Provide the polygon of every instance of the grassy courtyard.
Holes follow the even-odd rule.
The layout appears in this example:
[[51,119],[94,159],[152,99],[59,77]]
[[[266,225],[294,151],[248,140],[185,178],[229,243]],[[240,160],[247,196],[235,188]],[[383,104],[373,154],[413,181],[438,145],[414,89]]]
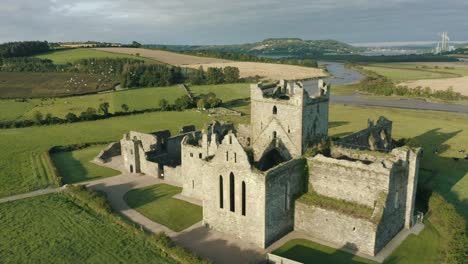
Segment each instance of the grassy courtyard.
[[328,263],[339,264],[357,263],[364,264],[372,264],[377,263],[367,259],[356,256],[349,253],[332,248],[306,240],[302,239],[295,239],[287,242],[282,246],[271,253],[296,261],[301,262],[305,264]]
[[178,263],[149,241],[149,237],[140,232],[125,227],[113,221],[104,215],[99,214],[87,207],[81,205],[65,194],[52,194],[23,200],[0,204],[0,235],[1,239],[0,248],[0,259],[2,263],[52,263],[102,263]]
[[52,153],[51,157],[62,179],[63,184],[69,184],[84,181],[93,180],[101,178],[119,175],[121,172],[106,167],[100,166],[90,162],[98,155],[100,151],[104,149],[107,145],[97,145],[69,152],[62,152]]
[[150,219],[167,227],[174,231],[178,232],[183,230],[202,220],[202,208],[198,206],[185,201],[174,198],[172,198],[183,190],[181,188],[165,184],[158,184],[153,186],[129,191],[124,198],[127,204]]

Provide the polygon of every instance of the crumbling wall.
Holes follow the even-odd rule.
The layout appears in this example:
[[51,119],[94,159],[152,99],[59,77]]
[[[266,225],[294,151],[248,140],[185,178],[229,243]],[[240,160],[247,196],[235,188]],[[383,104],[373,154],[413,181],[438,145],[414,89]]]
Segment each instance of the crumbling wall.
[[384,117],[380,116],[375,125],[373,121],[369,120],[367,128],[342,138],[334,143],[347,148],[360,149],[364,149],[384,151],[389,151],[393,148],[392,133],[392,122]]
[[102,150],[96,158],[95,160],[99,162],[104,163],[110,161],[111,158],[114,157],[121,155],[121,146],[120,142],[112,142],[114,143],[110,143],[104,150]]
[[391,168],[387,168],[381,163],[373,163],[368,165],[358,161],[340,160],[329,158],[319,154],[312,158],[308,158],[309,172],[309,182],[313,190],[318,194],[333,198],[349,201],[368,206],[372,208],[375,206],[375,202],[379,199],[380,192],[388,192],[389,184],[389,179]]
[[306,179],[305,165],[306,165],[305,159],[295,159],[279,165],[266,172],[266,214],[265,241],[266,247],[289,232],[293,230],[294,226],[294,198],[303,193]]
[[353,217],[336,211],[324,209],[296,201],[295,206],[295,210],[294,225],[295,229],[315,238],[334,244],[336,248],[346,248],[358,252],[364,253],[372,256],[375,255],[376,225],[368,220]]

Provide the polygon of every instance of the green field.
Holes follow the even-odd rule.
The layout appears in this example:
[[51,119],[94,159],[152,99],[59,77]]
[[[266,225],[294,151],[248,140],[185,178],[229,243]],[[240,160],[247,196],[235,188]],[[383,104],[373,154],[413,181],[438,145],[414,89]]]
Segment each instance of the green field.
[[[171,86],[169,87],[143,88],[89,95],[65,97],[63,98],[39,99],[31,99],[26,102],[20,102],[12,100],[0,100],[0,117],[0,121],[32,119],[35,112],[38,111],[44,114],[49,113],[60,118],[64,118],[67,113],[71,112],[78,115],[89,107],[98,108],[99,104],[107,101],[110,105],[110,112],[122,111],[121,104],[127,104],[131,110],[140,110],[154,108],[158,108],[160,99],[165,99],[172,103],[179,97],[186,94],[181,86]],[[241,83],[239,84],[231,84],[194,86],[190,88],[195,95],[203,93],[213,92],[225,102],[230,102],[234,100],[249,97],[248,84]]]
[[0,204],[0,235],[1,239],[0,248],[0,259],[2,263],[131,263],[177,263],[172,259],[168,257],[158,248],[148,241],[149,237],[141,233],[118,224],[106,217],[76,203],[65,194],[52,194],[33,198]]
[[79,73],[68,73],[50,72],[46,73],[30,72],[0,72],[0,98],[21,98],[44,97],[62,96],[89,93],[93,93],[113,88],[114,81],[109,79],[105,79],[98,75],[85,74]]
[[156,185],[139,189],[132,190],[125,194],[124,198],[128,205],[150,219],[167,227],[174,231],[179,232],[202,220],[202,209],[201,207],[179,199],[173,198],[173,196],[179,194],[182,190],[182,188],[164,184],[158,184]]
[[[329,132],[331,136],[343,136],[366,127],[368,117],[375,119],[382,114],[393,121],[393,137],[397,139],[402,138],[411,138],[425,147],[425,153],[421,165],[423,170],[420,176],[421,185],[431,183],[435,191],[439,192],[450,202],[454,205],[459,213],[468,219],[468,163],[462,159],[454,161],[453,157],[464,158],[457,150],[465,149],[468,141],[468,116],[464,114],[371,107],[367,108],[337,105],[330,105],[330,128]],[[0,145],[4,146],[0,154],[0,197],[44,187],[50,184],[50,176],[35,173],[37,168],[44,167],[41,161],[42,154],[53,146],[74,144],[86,142],[98,142],[116,140],[120,139],[122,134],[130,130],[148,132],[164,129],[169,129],[175,134],[182,125],[194,124],[199,128],[211,119],[206,114],[194,111],[183,112],[159,112],[128,116],[95,121],[70,124],[16,129],[0,129]],[[436,251],[438,245],[434,242],[438,236],[437,231],[426,228],[420,236],[409,239],[398,250],[393,257],[400,258],[417,259],[418,255],[429,250]],[[246,116],[233,118],[237,122],[248,122],[250,118],[247,105],[243,105]],[[432,153],[437,148],[439,154]],[[415,241],[428,242],[423,244]]]
[[424,63],[419,64],[415,63],[388,63],[386,64],[374,64],[366,65],[362,68],[378,73],[376,74],[382,75],[396,82],[412,80],[428,79],[449,78],[459,77],[464,76],[468,76],[468,67],[455,64],[445,63],[436,64]]
[[130,55],[121,54],[113,53],[97,50],[86,48],[78,48],[76,49],[63,49],[52,51],[48,53],[42,54],[35,56],[35,57],[43,59],[48,59],[52,60],[56,64],[63,64],[72,63],[76,61],[81,59],[100,58],[125,58],[140,59],[146,62],[154,63],[158,63],[157,61]]
[[299,239],[295,239],[289,241],[271,253],[306,264],[325,263],[342,264],[355,263],[370,264],[375,262],[353,255],[349,253],[332,248],[319,244],[307,240]]
[[100,151],[104,149],[107,145],[97,145],[69,152],[60,152],[52,153],[51,157],[57,169],[59,174],[62,178],[63,184],[69,184],[84,181],[119,175],[121,172],[106,167],[100,166],[90,162],[98,155]]

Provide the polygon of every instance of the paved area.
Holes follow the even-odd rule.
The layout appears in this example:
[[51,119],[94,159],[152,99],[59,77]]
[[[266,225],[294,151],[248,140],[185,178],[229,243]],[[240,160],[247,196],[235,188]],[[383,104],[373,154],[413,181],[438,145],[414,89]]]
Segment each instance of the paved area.
[[331,104],[345,104],[363,106],[375,106],[384,107],[399,108],[421,110],[426,110],[441,111],[463,113],[468,113],[468,105],[448,104],[431,103],[421,99],[402,99],[398,100],[386,99],[371,99],[361,96],[357,95],[343,96],[335,95],[331,95]]

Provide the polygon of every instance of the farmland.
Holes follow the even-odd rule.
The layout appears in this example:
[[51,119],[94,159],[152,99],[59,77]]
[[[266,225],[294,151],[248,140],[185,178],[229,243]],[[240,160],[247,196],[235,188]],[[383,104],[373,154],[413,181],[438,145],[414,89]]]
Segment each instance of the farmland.
[[98,75],[83,74],[77,73],[61,73],[51,72],[45,73],[23,72],[0,72],[0,98],[20,98],[43,97],[61,96],[68,95],[89,93],[93,93],[113,88],[114,80],[106,79]]
[[[49,113],[60,118],[64,118],[67,113],[71,112],[78,115],[89,107],[98,108],[99,104],[106,102],[110,104],[109,112],[123,111],[121,107],[123,103],[128,105],[130,111],[154,108],[158,108],[160,99],[167,99],[169,103],[173,103],[175,99],[185,94],[184,90],[179,86],[131,89],[128,90],[89,95],[66,97],[62,98],[32,99],[26,101],[4,100],[0,100],[0,117],[0,121],[32,119],[35,112],[38,111],[44,114]],[[238,84],[207,85],[195,86],[190,88],[195,95],[212,92],[225,102],[249,97],[249,84],[243,83]]]
[[97,58],[95,59],[104,58],[124,58],[141,59],[147,61],[145,62],[157,63],[157,61],[149,59],[142,58],[138,58],[137,56],[125,54],[119,54],[102,51],[97,50],[88,48],[80,48],[76,49],[61,49],[42,54],[35,56],[35,57],[43,59],[48,59],[52,60],[56,64],[63,64],[72,63],[77,61],[81,59],[86,59]]
[[373,64],[365,66],[363,69],[373,71],[394,81],[397,85],[404,86],[411,88],[421,87],[422,88],[429,87],[434,90],[446,90],[451,87],[453,91],[458,92],[463,95],[468,96],[468,64],[459,62],[443,62],[439,63],[401,63],[379,64]]
[[99,48],[96,50],[114,52],[120,54],[134,54],[139,53],[141,57],[157,60],[168,64],[193,68],[197,68],[201,66],[204,68],[213,67],[223,68],[227,66],[231,66],[239,68],[240,72],[240,77],[253,77],[258,76],[264,79],[276,80],[285,79],[304,79],[325,76],[325,74],[321,69],[297,66],[280,64],[249,62],[239,62],[213,58],[194,56],[165,51],[145,49],[127,48]]
[[53,194],[44,196],[2,204],[0,204],[0,214],[3,218],[0,222],[0,235],[2,239],[0,246],[0,257],[3,263],[50,263],[52,259],[54,263],[110,263],[121,262],[144,263],[176,263],[151,242],[149,237],[142,233],[116,223],[107,217],[77,203],[68,196],[63,194]]

